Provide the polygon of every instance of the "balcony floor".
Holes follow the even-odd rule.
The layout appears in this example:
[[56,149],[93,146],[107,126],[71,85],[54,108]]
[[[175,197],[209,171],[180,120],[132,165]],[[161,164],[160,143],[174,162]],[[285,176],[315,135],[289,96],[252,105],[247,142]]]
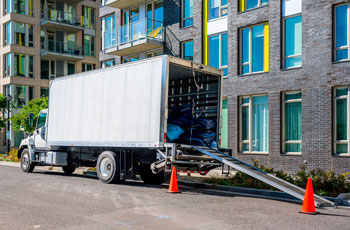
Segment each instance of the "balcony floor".
[[142,40],[117,46],[106,49],[105,50],[105,54],[121,56],[127,56],[147,51],[159,48],[163,48],[163,41],[161,41],[150,39],[144,39]]
[[133,6],[135,6],[143,2],[145,2],[145,0],[110,0],[106,2],[106,4],[107,6],[116,8],[120,9],[124,9],[129,8]]
[[80,23],[77,23],[77,25],[67,24],[68,23],[63,23],[47,20],[42,20],[41,23],[42,26],[47,28],[52,29],[61,30],[69,32],[76,32],[84,30],[84,27],[80,26]]

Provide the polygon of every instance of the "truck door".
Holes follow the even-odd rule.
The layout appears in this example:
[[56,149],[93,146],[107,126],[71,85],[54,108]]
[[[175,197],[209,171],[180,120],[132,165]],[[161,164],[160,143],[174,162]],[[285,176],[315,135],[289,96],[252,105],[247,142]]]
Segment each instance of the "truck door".
[[42,149],[47,147],[45,138],[46,128],[46,121],[47,113],[45,112],[43,112],[39,114],[39,115],[36,127],[36,129],[34,132],[34,137],[35,147],[39,149]]

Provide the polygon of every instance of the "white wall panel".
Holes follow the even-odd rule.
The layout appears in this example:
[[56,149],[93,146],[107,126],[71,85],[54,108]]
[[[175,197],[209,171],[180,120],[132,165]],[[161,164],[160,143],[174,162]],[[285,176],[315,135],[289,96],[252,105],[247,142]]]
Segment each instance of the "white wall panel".
[[284,17],[292,15],[301,13],[302,11],[302,0],[283,0],[282,5],[282,16]]
[[226,16],[225,18],[223,18],[211,21],[208,22],[207,35],[210,36],[210,35],[219,33],[226,32],[228,29],[228,20]]

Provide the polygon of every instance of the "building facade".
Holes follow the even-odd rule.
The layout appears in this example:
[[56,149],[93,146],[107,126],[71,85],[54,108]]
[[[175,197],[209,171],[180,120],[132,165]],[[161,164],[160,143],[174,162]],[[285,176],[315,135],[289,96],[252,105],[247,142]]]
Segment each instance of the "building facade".
[[[68,1],[54,0],[5,0],[1,2],[1,13],[0,17],[1,33],[1,45],[0,58],[1,62],[0,73],[1,77],[0,84],[3,95],[10,95],[17,109],[13,109],[11,113],[14,114],[32,99],[48,95],[49,81],[57,77],[81,72],[100,67],[99,56],[101,37],[100,29],[99,10],[100,4],[98,1],[86,0],[72,0]],[[23,136],[21,132],[11,132],[11,146],[18,146]],[[4,135],[1,142],[5,144]]]
[[343,0],[318,1],[292,0],[176,0],[151,1],[139,0],[105,0],[100,11],[102,18],[102,42],[101,63],[103,67],[145,58],[164,53],[180,57],[223,69],[224,74],[223,93],[224,98],[221,131],[221,147],[232,149],[234,156],[249,163],[255,160],[266,166],[294,173],[303,165],[310,169],[331,169],[338,173],[350,171],[350,62],[350,4]]

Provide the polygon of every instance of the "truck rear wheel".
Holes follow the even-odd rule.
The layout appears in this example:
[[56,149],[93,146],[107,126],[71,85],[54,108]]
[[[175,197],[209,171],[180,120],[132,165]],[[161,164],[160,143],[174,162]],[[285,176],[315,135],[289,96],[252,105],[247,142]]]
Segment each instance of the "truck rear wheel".
[[144,183],[149,184],[159,185],[165,182],[164,173],[160,173],[156,174],[153,173],[150,167],[150,164],[141,164],[139,167],[139,172],[140,176]]
[[35,164],[30,161],[30,154],[28,149],[27,148],[22,151],[21,156],[20,162],[21,168],[23,172],[29,173],[33,172],[34,168],[35,168]]
[[65,174],[69,175],[73,174],[76,168],[76,166],[71,164],[70,165],[64,166],[62,167],[62,171],[63,170]]
[[107,184],[116,183],[120,183],[120,171],[119,156],[116,154],[110,151],[104,151],[98,158],[96,168],[97,173],[98,177],[102,182]]

